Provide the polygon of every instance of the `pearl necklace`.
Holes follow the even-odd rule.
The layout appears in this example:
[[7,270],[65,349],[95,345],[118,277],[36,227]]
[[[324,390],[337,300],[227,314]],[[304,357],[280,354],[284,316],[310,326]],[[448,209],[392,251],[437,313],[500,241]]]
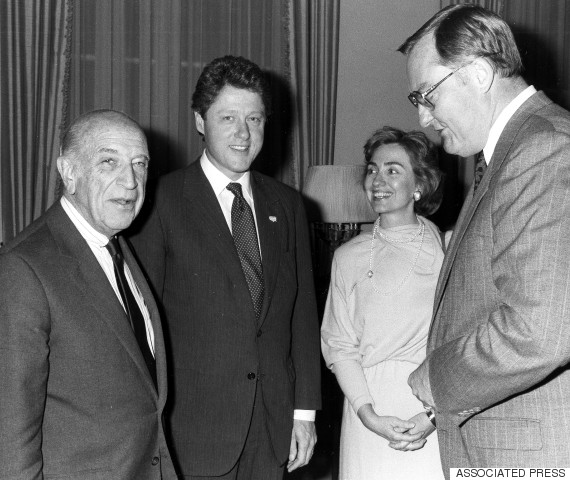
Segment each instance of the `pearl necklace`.
[[[375,222],[372,236],[369,260],[369,269],[367,275],[375,292],[383,296],[391,295],[397,293],[403,286],[406,283],[416,266],[423,246],[425,229],[425,223],[416,215],[419,225],[418,231],[413,236],[410,240],[399,240],[391,238],[379,230],[380,216]],[[379,291],[376,286],[373,279],[374,272],[372,268],[373,253],[375,237],[377,233],[388,242],[393,243],[412,243],[419,235],[421,241],[413,263],[403,279],[398,286],[394,289],[384,292]]]

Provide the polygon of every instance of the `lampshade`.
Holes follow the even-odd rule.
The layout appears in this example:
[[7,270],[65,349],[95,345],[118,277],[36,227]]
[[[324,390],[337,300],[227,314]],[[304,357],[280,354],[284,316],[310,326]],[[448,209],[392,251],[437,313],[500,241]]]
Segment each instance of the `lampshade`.
[[328,223],[363,223],[374,222],[378,215],[374,212],[367,199],[363,186],[363,181],[366,169],[366,165],[319,165],[309,167],[303,190],[306,201],[309,220]]

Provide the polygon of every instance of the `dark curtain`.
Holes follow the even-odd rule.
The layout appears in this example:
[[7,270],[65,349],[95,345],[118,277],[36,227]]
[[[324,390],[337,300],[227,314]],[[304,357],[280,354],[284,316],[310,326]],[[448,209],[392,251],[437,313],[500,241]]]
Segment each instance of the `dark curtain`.
[[570,0],[541,1],[529,0],[504,0],[504,7],[502,15],[512,28],[522,57],[525,70],[523,74],[529,84],[533,84],[538,90],[544,90],[547,96],[567,109],[570,109]]
[[338,59],[340,0],[290,0],[290,50],[291,82],[295,100],[294,106],[293,155],[295,160],[292,164],[293,168],[294,185],[301,189],[308,166],[332,164],[334,157],[335,125],[336,111]]
[[66,92],[66,48],[71,19],[71,4],[63,0],[0,0],[0,220],[0,243],[12,238],[34,219],[44,212],[54,200],[57,174],[56,166],[61,128],[63,122]]

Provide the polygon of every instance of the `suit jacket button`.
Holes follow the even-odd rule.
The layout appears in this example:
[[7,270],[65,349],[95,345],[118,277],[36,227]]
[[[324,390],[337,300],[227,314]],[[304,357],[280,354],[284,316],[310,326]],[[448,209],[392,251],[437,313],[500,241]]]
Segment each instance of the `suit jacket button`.
[[153,466],[156,466],[159,462],[159,457],[155,457],[157,456],[153,457],[151,462]]
[[257,335],[257,337],[260,337],[262,335],[262,331],[260,330],[258,330]]
[[252,372],[250,372],[249,374],[248,372],[247,378],[250,380],[254,380],[256,378],[256,374]]

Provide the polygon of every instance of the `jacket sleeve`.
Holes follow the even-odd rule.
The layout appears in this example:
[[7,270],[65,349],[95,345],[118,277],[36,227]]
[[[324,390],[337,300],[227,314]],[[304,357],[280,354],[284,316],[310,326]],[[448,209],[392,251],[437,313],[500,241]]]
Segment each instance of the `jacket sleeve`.
[[0,255],[0,336],[2,343],[0,350],[0,429],[2,440],[0,450],[0,463],[2,471],[2,478],[17,479],[42,479],[42,423],[46,398],[47,381],[49,369],[49,338],[50,310],[45,291],[33,270],[24,260],[10,252]]
[[295,387],[295,409],[317,410],[321,408],[320,373],[320,345],[319,330],[309,237],[308,224],[300,195],[297,195],[294,214],[296,234],[296,252],[298,292],[293,312],[291,328],[292,332],[292,358],[296,376]]

